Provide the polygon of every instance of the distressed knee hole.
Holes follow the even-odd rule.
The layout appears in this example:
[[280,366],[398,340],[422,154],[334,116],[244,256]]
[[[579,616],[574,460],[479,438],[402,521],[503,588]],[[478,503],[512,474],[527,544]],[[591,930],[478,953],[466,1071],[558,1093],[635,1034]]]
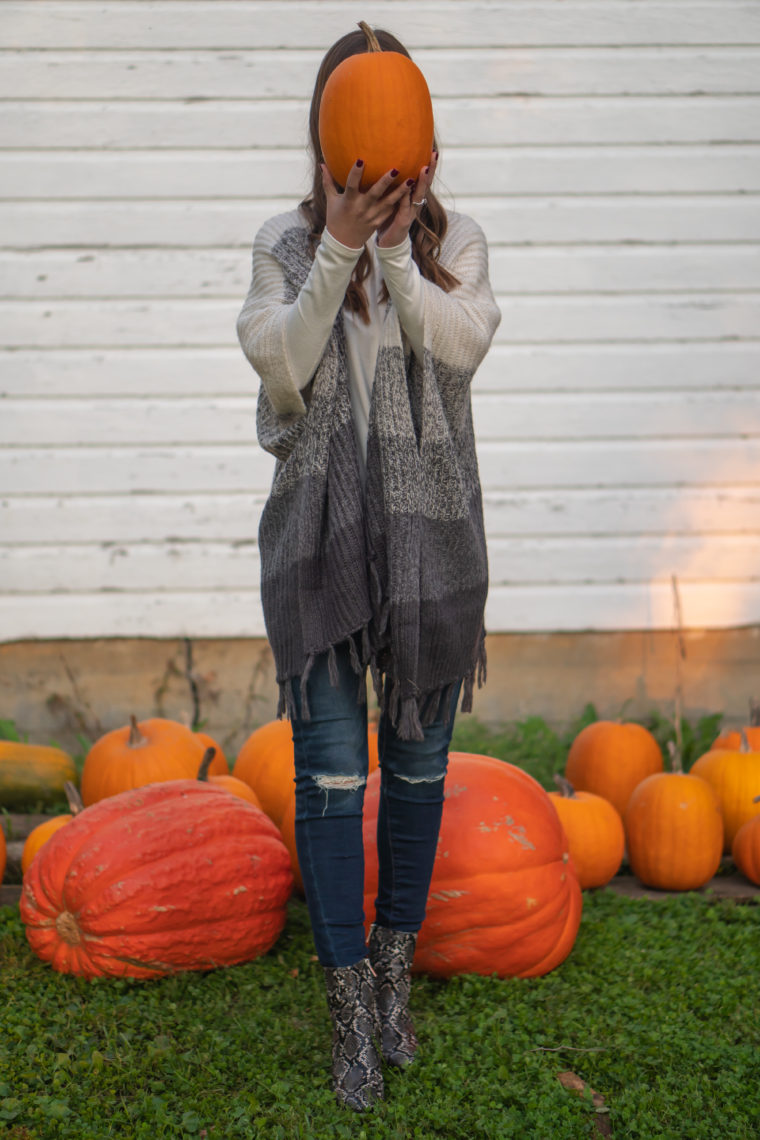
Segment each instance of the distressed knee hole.
[[365,778],[361,776],[343,775],[319,774],[312,777],[315,784],[321,789],[326,791],[339,789],[355,791],[362,787],[366,782]]
[[395,777],[398,779],[411,784],[428,783],[435,783],[444,779],[444,774],[441,774],[433,776],[413,776],[403,775],[399,773],[394,773]]

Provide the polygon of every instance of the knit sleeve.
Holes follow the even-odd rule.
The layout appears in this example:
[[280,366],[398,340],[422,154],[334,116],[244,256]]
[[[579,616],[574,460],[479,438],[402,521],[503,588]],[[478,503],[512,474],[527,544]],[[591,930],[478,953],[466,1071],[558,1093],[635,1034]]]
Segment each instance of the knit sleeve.
[[410,240],[389,249],[377,248],[387,288],[417,355],[422,342],[434,358],[458,369],[474,372],[486,354],[502,316],[492,293],[488,275],[488,255],[485,235],[474,220],[462,215],[452,215],[441,253],[441,264],[458,278],[459,284],[448,293],[421,276],[418,267],[411,257]]
[[304,415],[306,408],[302,392],[312,378],[322,356],[361,250],[349,249],[325,234],[317,249],[311,269],[296,298],[288,300],[284,271],[273,250],[288,223],[282,219],[293,219],[291,214],[267,222],[258,233],[253,245],[251,286],[237,321],[237,332],[243,351],[260,378],[274,416],[286,419]]

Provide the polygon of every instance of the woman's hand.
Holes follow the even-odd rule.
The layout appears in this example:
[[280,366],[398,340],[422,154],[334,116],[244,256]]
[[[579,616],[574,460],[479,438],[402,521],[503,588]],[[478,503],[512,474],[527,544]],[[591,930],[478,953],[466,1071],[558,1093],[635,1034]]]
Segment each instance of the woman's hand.
[[439,155],[434,150],[429,164],[421,170],[417,182],[413,184],[406,184],[410,192],[401,197],[395,211],[385,224],[378,227],[378,246],[388,248],[401,244],[408,234],[412,224],[417,218],[433,180]]
[[365,191],[360,191],[359,187],[362,175],[363,160],[359,159],[349,171],[344,192],[340,192],[325,164],[320,164],[326,199],[326,226],[332,236],[344,245],[354,249],[362,248],[374,233],[388,224],[401,200],[409,196],[410,184],[394,185],[399,172],[392,169]]

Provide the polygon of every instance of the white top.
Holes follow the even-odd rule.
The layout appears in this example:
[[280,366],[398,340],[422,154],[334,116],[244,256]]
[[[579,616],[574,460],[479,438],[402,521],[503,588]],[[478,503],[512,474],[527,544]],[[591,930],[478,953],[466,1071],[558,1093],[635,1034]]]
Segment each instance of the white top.
[[[449,213],[449,227],[444,238],[442,262],[462,282],[448,293],[423,278],[411,255],[411,239],[391,248],[378,247],[374,238],[366,245],[372,261],[372,273],[363,283],[369,301],[370,323],[366,325],[358,314],[343,310],[349,371],[349,390],[362,471],[365,465],[369,412],[376,359],[387,305],[379,301],[383,280],[399,317],[407,350],[422,358],[424,343],[439,360],[474,371],[484,356],[501,316],[488,283],[487,249],[483,232],[470,217]],[[294,303],[285,303],[285,273],[272,251],[283,234],[294,227],[307,228],[308,223],[299,209],[274,217],[264,224],[254,240],[251,286],[237,322],[238,335],[245,354],[262,379],[275,411],[281,416],[302,415],[306,408],[301,393],[316,372],[362,249],[349,249],[324,230],[307,279]]]

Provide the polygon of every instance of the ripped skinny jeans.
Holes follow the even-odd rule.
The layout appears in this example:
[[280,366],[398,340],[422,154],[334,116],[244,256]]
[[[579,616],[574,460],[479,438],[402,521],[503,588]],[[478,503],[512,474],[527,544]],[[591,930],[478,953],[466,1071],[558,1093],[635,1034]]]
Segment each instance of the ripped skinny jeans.
[[[329,681],[327,653],[318,656],[306,681],[310,720],[301,719],[300,677],[290,681],[297,713],[292,722],[295,757],[295,829],[296,845],[317,955],[322,966],[351,966],[365,956],[363,813],[364,791],[368,773],[367,703],[357,704],[358,677],[351,665],[347,641],[336,647],[339,687],[333,687]],[[448,724],[443,723],[443,698],[435,720],[424,729],[425,741],[400,741],[389,719],[381,715],[378,736],[381,787],[377,831],[379,871],[376,917],[378,925],[405,932],[418,932],[424,918],[442,814],[444,777],[460,686],[454,686]]]

